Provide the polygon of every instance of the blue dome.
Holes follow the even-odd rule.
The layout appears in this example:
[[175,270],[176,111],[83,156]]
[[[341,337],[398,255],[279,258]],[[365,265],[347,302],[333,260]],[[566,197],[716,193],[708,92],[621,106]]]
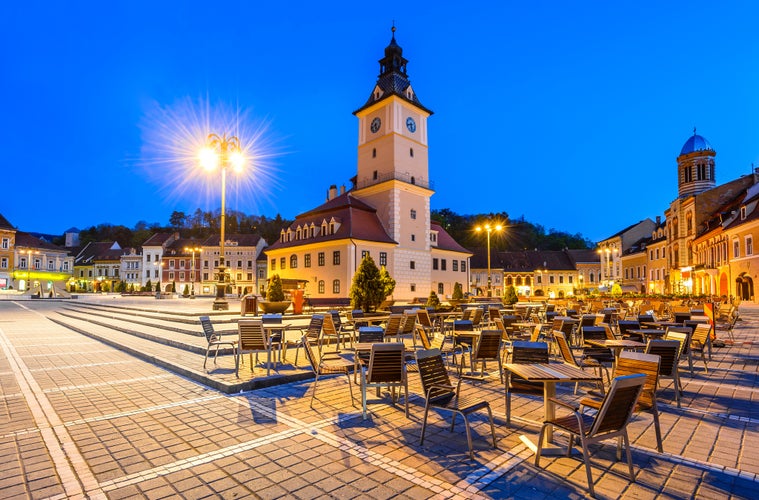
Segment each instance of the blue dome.
[[694,133],[695,134],[686,141],[681,150],[680,155],[683,155],[698,151],[714,151],[714,150],[706,139],[701,136]]

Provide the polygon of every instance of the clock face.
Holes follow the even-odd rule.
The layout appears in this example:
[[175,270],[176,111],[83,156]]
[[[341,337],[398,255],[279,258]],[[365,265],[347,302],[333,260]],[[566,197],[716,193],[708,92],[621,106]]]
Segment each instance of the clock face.
[[406,125],[408,130],[412,133],[414,133],[416,129],[416,124],[413,118],[409,117],[408,117],[406,121]]
[[379,117],[375,117],[372,121],[370,127],[370,129],[372,133],[376,133],[379,129],[381,125],[381,121]]

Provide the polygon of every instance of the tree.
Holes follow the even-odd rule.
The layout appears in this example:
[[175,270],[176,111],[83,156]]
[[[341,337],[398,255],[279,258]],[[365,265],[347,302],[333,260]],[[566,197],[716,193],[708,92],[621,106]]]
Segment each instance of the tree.
[[148,279],[143,289],[143,291],[149,291],[149,292],[153,290],[152,283],[150,279]]
[[518,302],[518,297],[515,289],[513,285],[508,285],[504,291],[504,295],[502,299],[504,304],[511,305]]
[[169,219],[170,226],[176,229],[184,227],[187,219],[187,217],[185,213],[181,211],[173,211]]
[[159,281],[157,281],[155,291],[157,292],[161,292],[161,282]]
[[269,282],[268,290],[267,295],[267,300],[271,302],[279,302],[285,299],[280,276],[277,274],[273,274]]
[[362,309],[365,311],[371,311],[381,304],[385,297],[384,290],[384,284],[382,280],[380,271],[370,256],[366,254],[354,276],[349,295],[351,299],[351,304],[354,309]]
[[389,296],[393,294],[394,289],[396,285],[396,281],[390,276],[388,271],[386,269],[383,265],[380,271],[380,278],[382,282],[384,297],[383,295],[383,300]]
[[182,297],[188,297],[190,294],[190,288],[188,284],[185,284],[182,295],[184,296]]
[[436,309],[440,307],[440,301],[435,291],[433,290],[432,290],[427,300],[426,305],[428,307],[432,307]]
[[171,291],[172,293],[176,293],[176,282],[172,282],[171,287]]
[[451,298],[454,300],[463,300],[464,297],[462,288],[462,284],[458,282],[455,282]]

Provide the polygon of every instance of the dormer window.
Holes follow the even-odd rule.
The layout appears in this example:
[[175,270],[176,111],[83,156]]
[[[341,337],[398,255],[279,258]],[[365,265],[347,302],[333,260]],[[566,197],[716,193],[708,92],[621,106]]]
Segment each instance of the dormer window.
[[746,218],[746,207],[744,206],[743,205],[740,209],[740,218],[741,220],[745,220]]

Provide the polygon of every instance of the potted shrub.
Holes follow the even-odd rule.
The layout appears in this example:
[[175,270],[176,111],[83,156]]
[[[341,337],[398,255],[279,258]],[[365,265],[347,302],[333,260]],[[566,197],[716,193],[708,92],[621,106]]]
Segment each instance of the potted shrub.
[[259,302],[259,305],[264,313],[283,313],[291,306],[291,301],[286,301],[282,287],[281,279],[278,274],[273,274],[270,280],[266,296],[267,300]]
[[448,301],[450,305],[455,307],[462,303],[466,302],[463,292],[462,288],[462,284],[458,282],[455,282],[453,290],[451,297]]

